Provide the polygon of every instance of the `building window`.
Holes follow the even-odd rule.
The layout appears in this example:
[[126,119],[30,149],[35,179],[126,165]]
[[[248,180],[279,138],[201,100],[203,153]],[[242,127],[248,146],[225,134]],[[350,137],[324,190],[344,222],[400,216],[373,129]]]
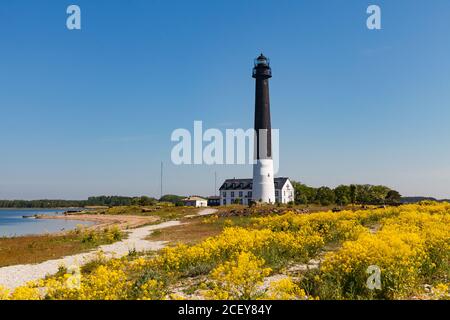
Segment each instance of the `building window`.
[[250,190],[248,193],[248,197],[251,198],[252,197],[252,193]]
[[278,197],[279,196],[279,192],[277,189],[275,192],[275,196]]
[[232,190],[231,195],[232,199],[234,196],[234,192]]
[[243,192],[241,191],[239,191],[239,197],[242,198],[243,196]]
[[225,199],[226,196],[226,192],[223,192],[223,196]]

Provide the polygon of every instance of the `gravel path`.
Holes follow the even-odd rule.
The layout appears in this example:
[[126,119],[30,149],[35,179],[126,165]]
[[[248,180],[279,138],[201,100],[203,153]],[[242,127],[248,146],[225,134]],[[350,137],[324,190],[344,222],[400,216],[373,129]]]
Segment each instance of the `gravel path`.
[[[103,252],[106,258],[119,257],[127,255],[131,250],[142,251],[158,250],[164,247],[166,243],[165,241],[149,241],[144,239],[153,231],[182,224],[178,221],[169,221],[160,224],[137,228],[130,231],[126,240],[121,241],[108,245],[100,246],[93,251],[69,256],[59,259],[46,261],[42,263],[36,264],[18,265],[0,268],[0,286],[12,289],[23,285],[30,281],[42,279],[47,275],[55,274],[58,270],[59,266],[63,265],[67,267],[81,266],[94,259],[98,256],[99,252]],[[197,214],[203,216],[215,213],[216,209],[207,208],[202,210]]]
[[158,250],[164,247],[165,242],[161,241],[150,241],[144,240],[152,231],[181,224],[179,221],[170,221],[161,224],[137,228],[130,231],[127,239],[108,245],[100,246],[93,251],[69,256],[59,259],[46,261],[42,263],[36,264],[18,265],[0,268],[0,285],[10,289],[23,285],[29,281],[41,279],[47,275],[56,273],[61,265],[68,267],[81,266],[97,257],[99,252],[103,252],[107,258],[117,257],[121,257],[128,254],[131,250],[136,249],[137,251],[152,250]]
[[211,215],[217,212],[217,209],[209,208],[205,208],[207,209],[203,209],[199,212],[198,213],[199,216],[202,216]]

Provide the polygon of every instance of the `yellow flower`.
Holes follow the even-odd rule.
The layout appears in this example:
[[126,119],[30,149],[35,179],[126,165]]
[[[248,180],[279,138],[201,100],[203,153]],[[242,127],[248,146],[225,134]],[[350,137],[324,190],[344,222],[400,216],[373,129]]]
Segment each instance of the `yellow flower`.
[[263,299],[276,300],[304,300],[308,299],[308,298],[304,290],[299,287],[292,281],[292,279],[287,277],[276,281],[271,282],[267,291],[263,298]]
[[261,285],[264,278],[270,274],[271,270],[270,268],[263,268],[264,260],[258,258],[252,254],[247,252],[242,252],[228,261],[213,270],[210,274],[210,279],[214,281],[215,286],[213,290],[207,291],[206,296],[215,299],[239,300],[246,299],[244,300],[251,299],[258,297],[258,287]]
[[0,287],[0,300],[9,300],[10,295],[10,291],[7,289],[1,286]]
[[11,296],[10,300],[39,300],[41,299],[41,295],[38,289],[37,288],[25,287],[20,287],[16,288]]

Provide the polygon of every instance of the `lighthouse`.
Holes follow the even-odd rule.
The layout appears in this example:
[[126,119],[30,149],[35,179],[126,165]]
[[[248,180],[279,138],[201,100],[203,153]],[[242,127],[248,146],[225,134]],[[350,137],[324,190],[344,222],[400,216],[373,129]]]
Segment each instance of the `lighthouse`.
[[256,202],[267,203],[275,203],[275,192],[272,151],[271,130],[270,102],[269,91],[269,80],[272,76],[270,61],[262,54],[254,61],[253,76],[256,80],[255,99],[255,116],[254,120],[255,138],[255,149],[253,171],[252,200]]
[[238,179],[234,178],[225,180],[219,189],[220,195],[220,205],[226,205],[235,204],[248,205],[252,202],[267,203],[282,203],[286,204],[295,202],[295,191],[293,185],[288,177],[280,177],[274,178],[274,167],[273,163],[271,122],[269,90],[269,80],[272,76],[269,59],[262,54],[254,60],[253,77],[256,81],[255,98],[255,107],[254,126],[255,132],[254,151],[253,178]]

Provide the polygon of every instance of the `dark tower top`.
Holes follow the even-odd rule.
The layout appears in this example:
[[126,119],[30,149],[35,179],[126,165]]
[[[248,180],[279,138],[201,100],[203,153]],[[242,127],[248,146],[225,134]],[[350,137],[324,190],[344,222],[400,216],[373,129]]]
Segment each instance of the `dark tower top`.
[[257,154],[256,155],[256,159],[272,159],[271,128],[270,106],[269,87],[269,80],[272,76],[269,59],[262,54],[255,60],[253,71],[253,76],[256,80],[255,101],[255,119],[254,126],[256,137],[255,141]]
[[253,77],[254,78],[259,79],[257,78],[262,78],[267,79],[272,77],[272,75],[270,65],[270,60],[267,58],[262,54],[257,58],[256,58],[254,62]]

